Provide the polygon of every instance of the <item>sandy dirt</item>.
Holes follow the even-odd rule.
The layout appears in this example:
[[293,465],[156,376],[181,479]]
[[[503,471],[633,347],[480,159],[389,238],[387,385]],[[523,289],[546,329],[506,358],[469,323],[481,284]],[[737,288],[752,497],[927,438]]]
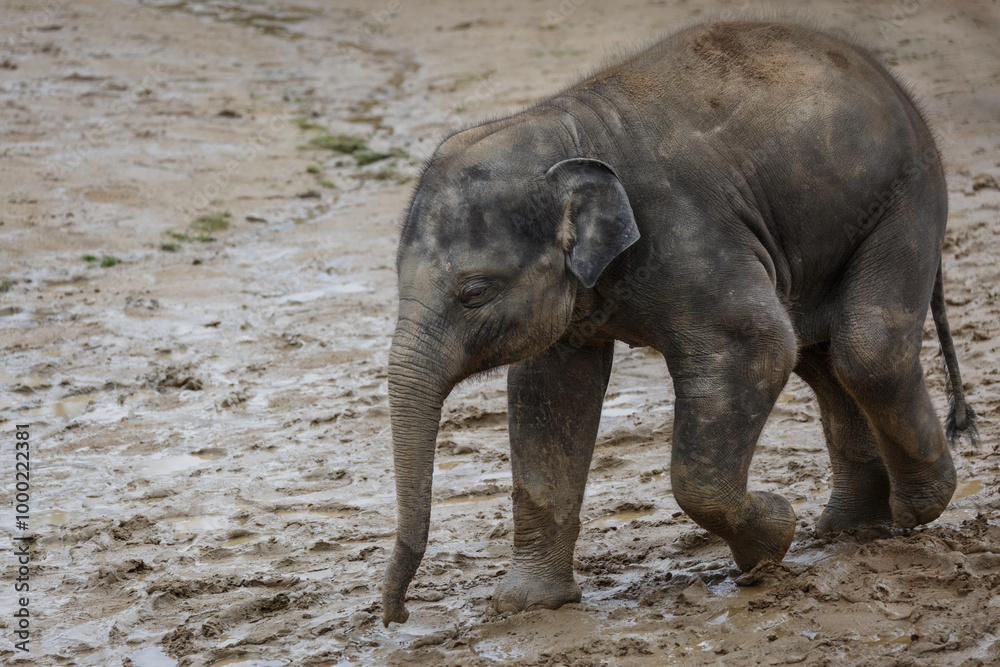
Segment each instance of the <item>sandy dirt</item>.
[[[512,525],[503,374],[458,387],[446,404],[437,457],[430,547],[409,593],[410,622],[385,630],[379,621],[379,582],[396,530],[385,367],[396,310],[393,266],[398,220],[421,163],[446,131],[553,93],[615,51],[737,3],[536,1],[476,2],[359,1],[8,0],[0,5],[0,300],[2,460],[0,663],[15,665],[261,665],[420,664],[428,665],[769,664],[987,665],[1000,662],[1000,370],[1000,265],[1000,6],[999,2],[799,2],[832,27],[864,38],[919,91],[948,158],[951,211],[944,260],[950,315],[970,400],[980,415],[981,446],[958,445],[959,492],[939,521],[909,532],[875,529],[819,540],[813,528],[829,490],[829,467],[815,401],[801,380],[788,384],[761,439],[751,472],[753,488],[781,492],[794,503],[801,522],[785,562],[740,578],[724,545],[686,519],[672,498],[668,473],[673,394],[662,358],[647,350],[618,349],[584,508],[575,564],[584,600],[557,610],[497,617],[488,604],[509,560]],[[13,424],[31,423],[33,568],[31,654],[13,650]],[[946,405],[938,342],[929,321],[923,351],[928,382],[941,415]],[[367,147],[350,155],[314,146],[339,133],[364,137]],[[392,156],[364,165],[363,150]]]

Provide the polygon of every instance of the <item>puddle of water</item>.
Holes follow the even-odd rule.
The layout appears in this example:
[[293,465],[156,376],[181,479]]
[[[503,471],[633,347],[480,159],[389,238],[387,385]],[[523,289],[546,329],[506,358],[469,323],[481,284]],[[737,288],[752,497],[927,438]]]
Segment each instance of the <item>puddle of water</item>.
[[890,644],[910,644],[913,640],[911,635],[901,635],[896,637],[884,637],[869,641],[862,641],[859,643],[869,646],[874,646]]
[[518,659],[524,656],[523,652],[512,650],[509,640],[497,639],[487,639],[475,643],[473,647],[474,653],[479,656],[495,662],[499,664],[509,664],[513,663]]
[[510,494],[504,493],[499,494],[494,494],[479,496],[461,496],[438,502],[434,504],[435,507],[468,503],[481,502],[485,502],[502,498],[508,498]]
[[954,493],[953,500],[964,498],[979,492],[985,487],[982,479],[974,479],[959,486]]
[[125,405],[129,406],[136,402],[140,401],[146,398],[160,396],[157,392],[142,390],[134,393],[125,398]]
[[979,511],[972,509],[953,509],[943,512],[937,520],[938,523],[957,524],[967,520],[973,520]]
[[186,531],[215,530],[226,528],[229,524],[224,517],[212,515],[203,515],[191,517],[184,516],[180,517],[168,517],[162,520],[169,522],[178,530]]
[[209,664],[209,667],[282,667],[287,663],[274,660],[267,660],[256,658],[249,658],[245,656],[223,659]]
[[634,394],[622,394],[610,400],[606,400],[602,407],[602,417],[614,417],[627,416],[636,412],[638,408],[638,403],[642,402],[641,397]]
[[213,566],[225,564],[238,563],[236,562],[247,564],[251,563],[258,564],[262,564],[275,561],[286,556],[280,554],[264,555],[253,553],[251,554],[236,554],[222,558],[214,558],[207,560],[200,557],[198,559],[199,563],[207,564]]
[[720,625],[727,622],[729,619],[730,610],[727,610],[720,615],[707,621],[706,624],[709,625]]
[[161,648],[154,646],[142,649],[131,654],[130,657],[131,662],[137,667],[176,667],[177,661],[165,654]]
[[64,399],[50,405],[25,411],[24,414],[32,416],[43,416],[61,418],[75,418],[84,412],[96,398],[96,394],[83,394]]
[[332,568],[323,568],[304,572],[296,573],[301,579],[310,580],[331,580],[335,576]]
[[342,283],[328,286],[322,289],[296,293],[277,298],[276,303],[294,305],[301,304],[316,300],[327,296],[339,294],[349,294],[374,291],[369,287],[358,283]]
[[140,469],[143,474],[150,475],[154,475],[167,474],[182,471],[199,465],[206,460],[216,460],[202,456],[188,454],[172,456],[149,460],[142,464]]
[[178,11],[221,22],[255,28],[265,34],[293,39],[301,36],[297,31],[293,30],[293,26],[315,15],[315,10],[294,6],[282,10],[268,7],[257,2],[244,2],[240,3],[226,2],[175,0],[138,0],[141,4],[165,11]]
[[649,509],[647,510],[629,511],[616,513],[604,516],[586,523],[586,526],[599,528],[623,525],[637,518],[653,515],[655,510]]
[[261,538],[258,536],[241,536],[243,537],[232,538],[220,543],[220,546],[227,547],[231,547],[257,541]]
[[275,515],[290,520],[305,520],[312,519],[349,516],[355,514],[356,510],[317,511],[305,510],[283,510],[275,512]]
[[103,650],[87,651],[83,652],[76,655],[77,659],[82,662],[78,664],[93,665],[107,665],[114,657],[114,653],[107,649],[101,649]]
[[72,542],[62,541],[52,541],[47,543],[36,546],[35,548],[41,550],[75,546],[76,543]]
[[0,370],[0,383],[7,384],[19,384],[28,387],[34,388],[49,384],[51,380],[38,376],[24,376],[20,377],[11,375]]
[[437,464],[438,470],[449,470],[453,469],[464,462],[462,461],[450,461],[446,462],[442,462]]
[[53,414],[57,417],[67,417],[72,418],[82,414],[95,398],[95,394],[83,394],[74,397],[68,398],[58,402],[53,405]]
[[634,414],[639,408],[639,406],[645,404],[643,397],[635,393],[622,393],[609,400],[605,401],[602,407],[602,417],[622,417]]
[[82,516],[80,512],[54,509],[35,513],[32,515],[32,519],[44,525],[62,526],[78,519]]
[[727,576],[716,582],[707,584],[708,588],[716,595],[723,597],[739,597],[743,589],[736,584],[732,577]]

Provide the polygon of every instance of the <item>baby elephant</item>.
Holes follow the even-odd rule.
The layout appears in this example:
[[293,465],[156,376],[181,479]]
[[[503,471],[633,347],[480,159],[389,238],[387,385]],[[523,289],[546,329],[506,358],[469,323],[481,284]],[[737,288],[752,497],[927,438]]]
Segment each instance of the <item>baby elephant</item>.
[[580,509],[617,340],[663,353],[676,396],[671,466],[673,493],[680,507],[699,525],[725,540],[741,570],[784,556],[793,538],[797,517],[783,496],[747,489],[748,468],[762,427],[792,371],[805,380],[818,397],[833,473],[833,490],[816,530],[828,534],[860,525],[890,523],[909,528],[937,519],[952,496],[957,480],[946,438],[928,395],[919,358],[925,316],[930,305],[950,375],[949,436],[974,435],[974,413],[966,403],[944,305],[940,253],[947,219],[947,189],[933,135],[907,92],[873,56],[849,42],[799,25],[748,21],[707,23],[683,30],[520,113],[459,132],[444,140],[424,170],[405,219],[398,252],[399,314],[388,362],[399,529],[383,587],[383,623],[406,621],[404,597],[427,546],[435,445],[443,401],[457,382],[507,364],[515,535],[511,565],[493,600],[499,612],[554,607],[582,599],[572,570]]

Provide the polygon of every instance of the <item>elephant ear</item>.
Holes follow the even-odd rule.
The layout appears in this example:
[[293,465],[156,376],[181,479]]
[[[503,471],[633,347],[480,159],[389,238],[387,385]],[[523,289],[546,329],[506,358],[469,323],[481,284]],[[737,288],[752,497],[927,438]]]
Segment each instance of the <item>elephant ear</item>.
[[558,236],[569,256],[569,268],[585,287],[592,288],[601,274],[614,258],[638,240],[640,236],[627,195],[614,169],[602,161],[586,158],[573,158],[556,163],[546,173],[547,179],[554,182],[560,191],[564,211]]

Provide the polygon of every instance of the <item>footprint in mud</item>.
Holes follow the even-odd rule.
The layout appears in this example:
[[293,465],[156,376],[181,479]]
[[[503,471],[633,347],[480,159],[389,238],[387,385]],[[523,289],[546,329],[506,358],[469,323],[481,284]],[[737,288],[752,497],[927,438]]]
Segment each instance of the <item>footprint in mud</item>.
[[235,547],[255,542],[261,539],[259,535],[250,531],[242,530],[233,530],[228,533],[225,540],[219,543],[219,547],[230,548]]

